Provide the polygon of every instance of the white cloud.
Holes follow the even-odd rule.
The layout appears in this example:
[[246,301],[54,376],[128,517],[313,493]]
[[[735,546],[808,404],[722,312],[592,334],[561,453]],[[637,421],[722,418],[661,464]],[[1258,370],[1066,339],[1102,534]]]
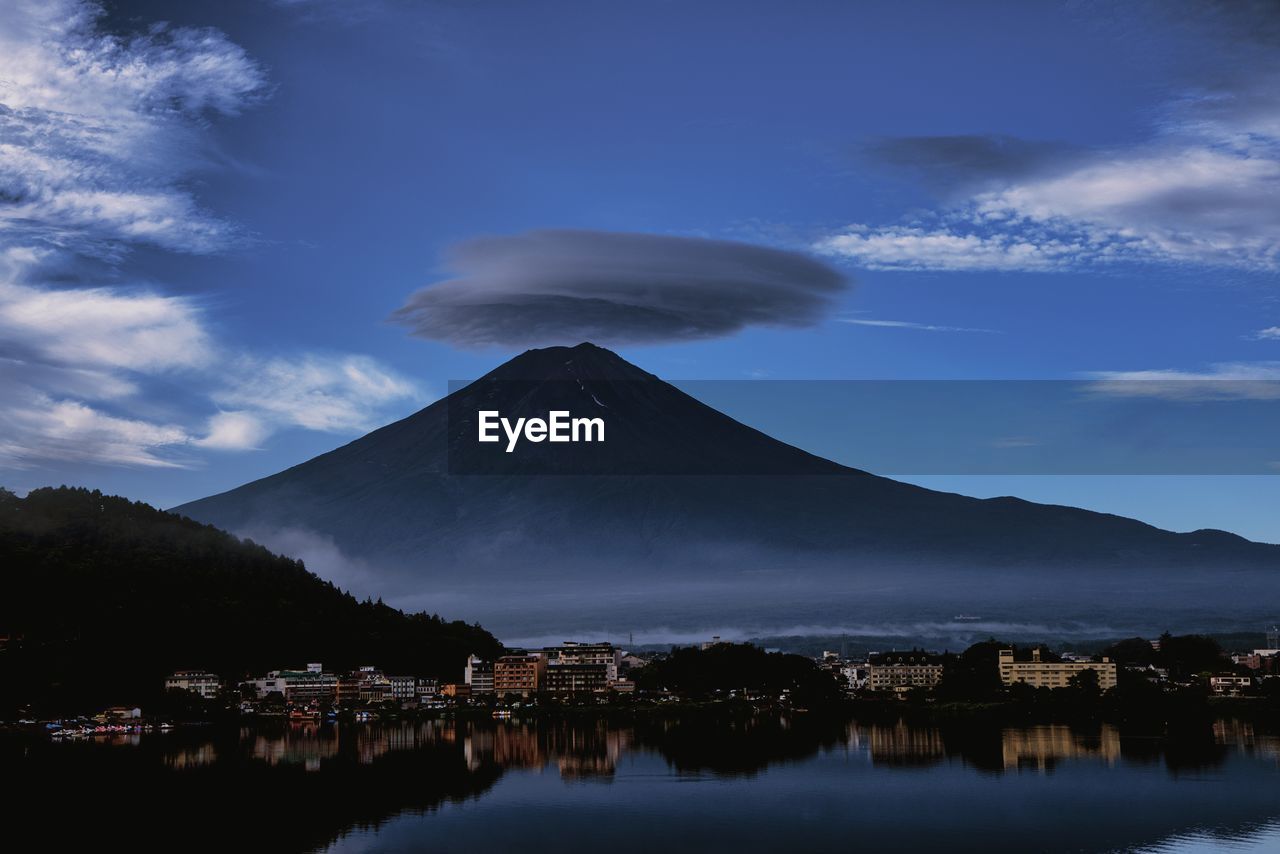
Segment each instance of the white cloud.
[[1136,149],[1061,174],[1026,180],[972,197],[960,207],[940,214],[934,227],[852,225],[815,243],[816,251],[848,259],[870,269],[1051,272],[1122,261],[1223,266],[1267,270],[1280,269],[1280,208],[1273,201],[1280,196],[1280,158],[1268,150],[1215,149],[1194,144],[1178,151]]
[[[411,384],[365,356],[307,354],[260,359],[217,340],[197,300],[165,294],[154,287],[69,287],[51,281],[49,269],[76,252],[119,261],[136,244],[189,253],[215,252],[235,236],[236,228],[203,210],[187,188],[185,178],[209,162],[203,131],[209,117],[235,114],[262,96],[266,77],[243,50],[217,31],[152,26],[145,34],[123,39],[98,30],[101,8],[83,0],[13,0],[0,16],[0,400],[0,466],[29,467],[51,462],[161,467],[194,465],[197,451],[253,450],[278,430],[292,427],[347,434],[375,425],[388,406],[417,395]],[[171,402],[178,384],[188,399],[180,406]],[[152,394],[159,382],[169,386],[165,395]]]
[[992,440],[990,444],[992,447],[1000,449],[1012,449],[1034,447],[1039,446],[1040,442],[1034,438],[1023,436],[1011,436],[1007,437],[1002,437]]
[[[40,461],[79,462],[131,466],[184,466],[192,463],[190,449],[230,451],[255,449],[279,429],[297,428],[341,434],[361,432],[376,426],[392,404],[419,398],[415,385],[366,356],[310,354],[266,359],[230,353],[209,334],[197,309],[179,298],[116,293],[108,289],[57,291],[58,300],[79,301],[105,319],[100,328],[80,321],[76,310],[61,316],[43,310],[48,293],[0,282],[0,396],[5,402],[0,418],[0,466],[29,467]],[[147,400],[144,389],[157,377],[172,376],[192,386],[208,405],[222,407],[198,426],[182,426],[193,417],[156,415],[167,408]],[[141,409],[140,417],[121,413]]]
[[1029,223],[1053,230],[1082,230],[1093,236],[1082,256],[1091,262],[1124,259],[1210,264],[1272,269],[1280,256],[1280,210],[1273,201],[1280,196],[1280,161],[1265,150],[1217,149],[1195,145],[1174,151],[1137,151],[1053,177],[1023,183],[975,198],[974,205],[977,218],[1018,225]]
[[916,322],[878,319],[854,318],[837,318],[838,322],[857,325],[873,327],[907,329],[925,331],[950,332],[992,333],[997,331],[989,329],[926,324]]
[[1169,369],[1097,372],[1090,375],[1095,381],[1089,385],[1090,391],[1111,396],[1153,398],[1190,401],[1237,400],[1280,400],[1280,361],[1217,363],[1202,371],[1190,371]]
[[378,412],[389,403],[417,398],[414,385],[366,356],[325,356],[313,354],[295,358],[274,358],[262,361],[245,357],[234,366],[234,381],[211,395],[220,406],[241,408],[257,413],[260,418],[281,427],[290,426],[326,432],[346,433],[364,431],[378,425]]
[[205,437],[194,440],[193,444],[200,447],[221,450],[245,450],[258,448],[271,432],[261,418],[249,412],[236,411],[234,412],[220,412],[210,417]]
[[183,464],[167,455],[169,451],[188,442],[190,437],[182,427],[114,416],[79,401],[58,400],[33,390],[8,388],[0,384],[6,396],[6,405],[0,412],[0,465],[13,468],[29,468],[49,459],[67,462],[149,467],[177,467]]
[[1216,67],[1200,73],[1206,82],[1189,86],[1167,105],[1145,139],[1105,150],[1087,151],[996,137],[915,137],[878,143],[876,150],[890,166],[909,165],[952,188],[969,186],[968,196],[936,212],[931,225],[852,225],[817,242],[816,249],[873,269],[1048,271],[1119,262],[1202,265],[1273,271],[1280,265],[1280,128],[1280,54],[1261,36],[1266,22],[1248,20],[1252,14],[1274,15],[1268,8],[1239,6],[1237,21],[1226,7],[1207,12],[1200,36],[1219,52],[1229,45],[1234,59],[1229,74]]
[[1280,340],[1280,326],[1274,326],[1258,330],[1253,336],[1256,340]]
[[208,252],[226,243],[234,229],[201,210],[180,179],[203,162],[200,120],[207,113],[234,114],[260,95],[266,83],[261,69],[237,46],[216,31],[154,27],[146,34],[125,39],[98,31],[99,6],[80,0],[15,0],[0,18],[0,231],[86,251],[100,241],[144,242],[180,251]]
[[182,298],[104,288],[53,290],[0,281],[0,335],[11,348],[16,345],[52,364],[154,371],[198,367],[209,363],[213,346],[192,302]]
[[817,252],[848,258],[869,269],[927,269],[957,271],[1030,270],[1048,271],[1066,269],[1073,257],[1079,254],[1079,246],[1056,240],[1037,242],[1027,238],[1001,234],[982,235],[974,232],[964,233],[943,228],[928,230],[919,227],[899,226],[876,229],[861,225],[852,225],[842,232],[820,240],[815,246]]

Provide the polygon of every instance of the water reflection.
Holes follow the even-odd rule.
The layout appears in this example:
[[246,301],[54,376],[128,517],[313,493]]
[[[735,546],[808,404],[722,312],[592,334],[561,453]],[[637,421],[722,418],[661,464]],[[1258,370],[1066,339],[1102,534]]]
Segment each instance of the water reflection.
[[540,769],[554,764],[563,778],[610,778],[614,773],[619,756],[630,747],[632,731],[612,726],[603,721],[576,723],[563,721],[537,723],[508,722],[492,727],[463,724],[460,737],[468,768],[474,770],[487,766],[495,766],[504,769]]
[[1215,743],[1233,749],[1245,755],[1268,759],[1280,766],[1280,735],[1273,733],[1258,733],[1253,723],[1237,720],[1217,720],[1212,725]]
[[1063,725],[1036,726],[1024,729],[1005,729],[1002,733],[1003,764],[1005,769],[1031,769],[1043,772],[1051,770],[1063,759],[1097,759],[1112,767],[1121,756],[1121,743],[1118,730],[1114,726],[1103,724],[1096,735],[1078,733]]
[[[211,829],[189,847],[216,848],[252,838],[257,846],[309,851],[350,833],[370,833],[394,816],[435,813],[445,805],[486,800],[504,776],[560,786],[545,797],[567,806],[596,797],[563,782],[670,781],[701,777],[740,781],[745,795],[778,786],[782,769],[795,769],[795,785],[818,786],[823,797],[878,775],[876,788],[934,797],[968,797],[981,778],[1011,781],[1002,793],[1043,791],[1018,782],[1019,776],[1070,777],[1057,796],[1066,801],[1093,798],[1113,785],[1120,794],[1140,775],[1149,789],[1153,771],[1168,780],[1203,779],[1207,771],[1235,795],[1204,805],[1206,819],[1222,824],[1206,830],[1232,840],[1251,822],[1259,826],[1280,815],[1280,799],[1272,799],[1270,812],[1256,804],[1258,773],[1273,787],[1280,782],[1280,736],[1245,722],[1224,720],[1167,736],[1126,733],[1109,724],[1083,729],[1057,725],[1014,727],[964,725],[920,726],[902,720],[866,723],[813,716],[686,714],[616,723],[600,720],[478,721],[442,720],[341,726],[315,723],[179,730],[168,734],[129,735],[76,743],[3,741],[5,768],[29,784],[5,806],[16,825],[44,820],[59,842],[164,839],[214,810],[236,819]],[[1163,834],[1199,832],[1163,815],[1187,811],[1171,801],[1143,806],[1154,810],[1140,837],[1096,839],[1100,850],[1156,842]],[[70,786],[77,792],[128,791],[130,810],[93,797],[75,803],[84,822],[57,821],[65,800],[46,796]],[[280,822],[281,815],[307,818],[304,823]],[[653,820],[661,820],[662,801],[653,803]],[[1072,840],[1086,851],[1095,839]],[[1119,794],[1114,809],[1127,809]],[[643,817],[646,803],[634,807]]]

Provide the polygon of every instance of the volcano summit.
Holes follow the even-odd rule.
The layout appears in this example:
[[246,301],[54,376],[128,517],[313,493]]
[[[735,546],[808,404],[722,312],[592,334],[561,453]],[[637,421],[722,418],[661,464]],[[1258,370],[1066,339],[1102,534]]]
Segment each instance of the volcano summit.
[[[175,511],[272,544],[303,534],[339,552],[379,594],[415,607],[445,600],[507,633],[536,631],[542,625],[569,628],[629,627],[826,626],[927,620],[961,611],[1003,614],[1006,622],[1099,622],[1113,609],[1158,621],[1229,604],[1238,609],[1240,584],[1250,586],[1253,601],[1280,592],[1280,549],[1212,529],[1178,534],[1117,516],[1008,498],[978,499],[921,488],[849,468],[785,444],[720,413],[605,349],[585,344],[530,350],[424,409],[342,447],[272,476],[180,507]],[[567,443],[479,443],[479,416],[498,411],[512,423],[563,411],[608,423],[608,442]]]

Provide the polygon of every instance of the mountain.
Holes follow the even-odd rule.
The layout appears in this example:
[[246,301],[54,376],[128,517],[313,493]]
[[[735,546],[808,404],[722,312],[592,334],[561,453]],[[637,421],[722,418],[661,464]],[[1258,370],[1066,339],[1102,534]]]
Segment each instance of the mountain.
[[[1057,586],[1089,577],[1111,583],[1220,582],[1240,572],[1259,572],[1273,584],[1280,566],[1280,547],[1254,543],[1221,531],[1174,533],[1114,515],[1006,498],[982,500],[920,488],[846,467],[779,442],[714,410],[607,350],[583,344],[528,351],[425,409],[342,447],[270,477],[176,508],[178,513],[271,542],[283,532],[304,532],[330,543],[400,597],[459,596],[484,612],[507,589],[547,600],[550,587],[578,607],[625,593],[646,604],[659,587],[708,585],[709,615],[726,615],[745,589],[772,590],[767,601],[780,607],[802,587],[812,602],[837,589],[858,601],[885,584],[951,590],[951,600],[931,599],[944,611],[954,602],[1008,598],[1031,582]],[[604,443],[559,444],[522,442],[508,454],[505,441],[482,445],[476,441],[478,411],[493,410],[508,418],[543,416],[556,409],[604,420],[608,433]],[[676,597],[677,609],[698,610],[688,597]],[[528,598],[502,611],[532,607]]]
[[307,571],[300,563],[202,524],[100,492],[65,488],[32,490],[24,499],[0,489],[0,633],[8,638],[0,653],[0,710],[33,700],[61,713],[78,708],[93,710],[110,703],[137,703],[161,693],[164,677],[175,669],[207,669],[229,679],[318,661],[338,669],[373,663],[395,673],[458,679],[468,653],[494,654],[501,645],[480,627],[424,614],[409,615],[378,602],[362,602]]

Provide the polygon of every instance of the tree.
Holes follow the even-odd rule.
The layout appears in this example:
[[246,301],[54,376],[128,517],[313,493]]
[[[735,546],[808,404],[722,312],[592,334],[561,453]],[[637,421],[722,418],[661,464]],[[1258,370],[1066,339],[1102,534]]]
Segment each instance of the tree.
[[1071,676],[1068,680],[1068,686],[1066,690],[1072,693],[1075,699],[1086,704],[1095,704],[1100,698],[1102,693],[1098,673],[1094,668],[1086,668]]
[[164,677],[175,670],[200,667],[229,679],[318,660],[334,671],[373,661],[390,671],[457,681],[468,653],[491,658],[501,653],[501,643],[479,627],[426,614],[407,614],[383,604],[363,602],[307,571],[301,563],[192,520],[97,491],[63,488],[34,490],[24,498],[0,493],[0,633],[24,637],[24,645],[0,655],[0,715],[29,702],[52,714],[94,710],[113,704],[155,705],[163,692]]

